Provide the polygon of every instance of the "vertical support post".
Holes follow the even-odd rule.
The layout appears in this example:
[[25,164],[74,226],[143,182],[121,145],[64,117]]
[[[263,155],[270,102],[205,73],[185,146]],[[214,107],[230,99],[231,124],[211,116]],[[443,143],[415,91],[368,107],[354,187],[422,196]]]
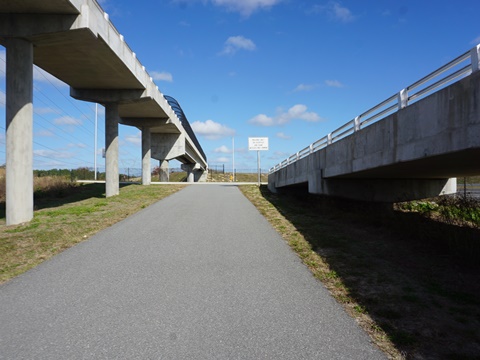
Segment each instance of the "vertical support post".
[[118,158],[119,154],[118,133],[118,124],[119,122],[118,103],[107,103],[106,106],[105,129],[106,137],[105,141],[106,151],[106,156],[105,154],[106,162],[106,197],[115,196],[119,194],[119,179]]
[[159,176],[159,181],[162,182],[169,182],[169,161],[167,160],[162,160],[160,161]]
[[187,182],[189,183],[193,183],[194,181],[193,165],[187,165]]
[[98,124],[98,103],[96,103],[95,106],[95,118],[94,141],[94,179],[96,182],[97,178],[97,142],[98,130],[97,132]]
[[398,110],[400,110],[406,108],[408,105],[408,91],[407,89],[403,89],[399,92],[398,97]]
[[329,133],[327,136],[327,145],[331,145],[333,141],[332,133]]
[[235,181],[235,148],[234,137],[232,137],[232,179],[234,183]]
[[479,64],[480,58],[480,45],[476,45],[471,51],[471,61],[472,73],[478,71],[480,68]]
[[21,39],[9,39],[6,45],[6,141],[6,225],[13,225],[30,221],[33,217],[33,44]]
[[142,130],[142,185],[151,185],[151,131],[149,127],[143,127]]
[[258,186],[262,185],[261,184],[261,180],[260,163],[260,152],[261,151],[257,150],[257,165],[258,181]]
[[354,122],[354,132],[357,132],[361,129],[361,125],[360,116],[356,116],[358,117],[355,117]]

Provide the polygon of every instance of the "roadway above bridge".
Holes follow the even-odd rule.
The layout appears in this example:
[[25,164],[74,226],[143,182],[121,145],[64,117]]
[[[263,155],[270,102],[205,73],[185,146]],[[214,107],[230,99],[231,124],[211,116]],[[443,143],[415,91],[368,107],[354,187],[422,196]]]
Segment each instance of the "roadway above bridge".
[[[6,82],[7,204],[7,225],[29,221],[33,215],[32,165],[33,161],[32,129],[33,117],[33,63],[70,86],[70,95],[76,99],[104,104],[106,111],[105,127],[106,139],[106,197],[119,194],[118,147],[118,123],[139,127],[142,131],[142,183],[148,185],[151,181],[150,160],[153,152],[153,157],[167,164],[170,159],[177,158],[184,163],[189,174],[189,181],[201,179],[201,173],[207,169],[206,157],[188,123],[180,118],[153,81],[125,40],[109,20],[108,16],[95,0],[23,0],[21,1],[0,1],[0,43],[7,48]],[[175,151],[157,151],[159,147],[176,146]]]

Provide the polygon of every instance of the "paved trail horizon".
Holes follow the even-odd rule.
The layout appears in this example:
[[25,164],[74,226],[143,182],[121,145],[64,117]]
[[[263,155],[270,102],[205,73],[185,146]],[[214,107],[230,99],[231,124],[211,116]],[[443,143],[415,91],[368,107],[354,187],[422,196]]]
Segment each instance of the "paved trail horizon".
[[99,233],[0,287],[0,359],[285,359],[386,359],[385,355],[372,344],[367,335],[318,282],[266,220],[235,186],[210,185],[188,187]]

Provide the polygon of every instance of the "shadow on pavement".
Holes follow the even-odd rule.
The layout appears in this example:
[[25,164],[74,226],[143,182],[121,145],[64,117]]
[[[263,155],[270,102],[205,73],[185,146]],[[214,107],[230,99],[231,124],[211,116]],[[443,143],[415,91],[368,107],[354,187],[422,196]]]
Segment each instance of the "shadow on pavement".
[[416,214],[394,211],[391,205],[366,203],[310,195],[303,189],[297,189],[279,194],[271,194],[265,185],[260,189],[264,198],[277,208],[299,231],[342,281],[351,296],[358,305],[358,311],[366,312],[387,334],[398,350],[407,358],[478,359],[480,352],[480,269],[480,229],[468,228],[439,223]]

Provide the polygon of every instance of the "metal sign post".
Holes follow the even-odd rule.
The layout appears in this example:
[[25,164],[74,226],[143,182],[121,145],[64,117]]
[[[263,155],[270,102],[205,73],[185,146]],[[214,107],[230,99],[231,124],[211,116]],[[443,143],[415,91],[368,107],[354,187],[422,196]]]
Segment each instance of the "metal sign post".
[[269,148],[268,139],[269,138],[265,137],[257,138],[249,137],[249,149],[250,151],[255,150],[257,151],[257,163],[258,183],[259,187],[261,183],[260,157],[260,151],[268,151]]

